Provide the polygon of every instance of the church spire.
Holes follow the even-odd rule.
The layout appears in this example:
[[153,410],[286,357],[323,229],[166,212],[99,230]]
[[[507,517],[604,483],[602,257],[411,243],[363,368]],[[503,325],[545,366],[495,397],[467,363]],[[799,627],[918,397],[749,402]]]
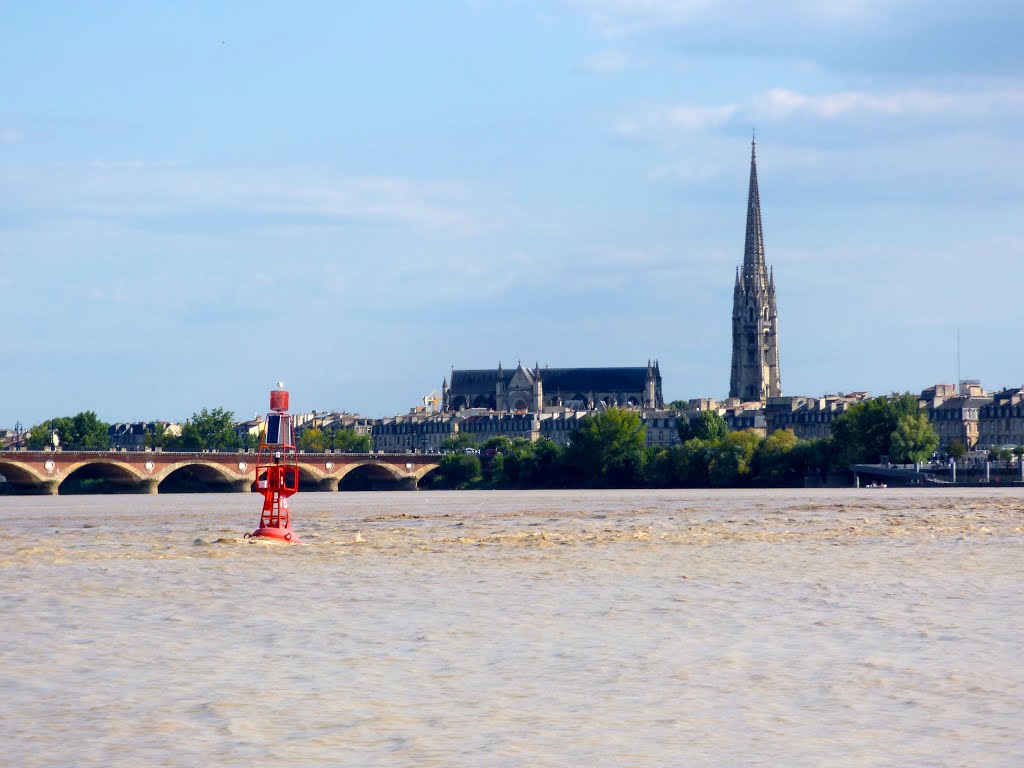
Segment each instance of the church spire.
[[752,136],[749,186],[744,253],[742,267],[737,270],[732,317],[733,350],[730,383],[730,396],[747,401],[761,401],[781,394],[778,346],[778,314],[773,273],[769,274],[765,260],[756,161],[756,138]]
[[752,137],[751,146],[751,158],[744,253],[743,270],[744,283],[747,287],[758,289],[765,287],[767,282],[757,174],[756,161],[756,139]]

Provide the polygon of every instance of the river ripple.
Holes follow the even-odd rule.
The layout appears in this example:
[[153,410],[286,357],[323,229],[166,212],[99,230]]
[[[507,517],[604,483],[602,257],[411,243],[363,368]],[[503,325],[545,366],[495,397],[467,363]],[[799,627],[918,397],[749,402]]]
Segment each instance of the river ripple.
[[253,543],[240,537],[258,522],[260,497],[252,495],[0,498],[0,723],[6,736],[0,763],[15,766],[252,766],[334,765],[359,766],[1024,766],[1024,666],[1020,661],[1024,622],[1024,490],[859,490],[855,491],[425,492],[298,495],[292,505],[295,528],[307,547]]

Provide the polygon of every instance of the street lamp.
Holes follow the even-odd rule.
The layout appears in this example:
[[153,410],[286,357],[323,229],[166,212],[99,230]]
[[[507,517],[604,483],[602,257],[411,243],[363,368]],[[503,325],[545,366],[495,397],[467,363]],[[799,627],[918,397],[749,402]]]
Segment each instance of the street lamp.
[[17,421],[15,425],[15,450],[21,450],[21,435],[22,425],[20,421]]

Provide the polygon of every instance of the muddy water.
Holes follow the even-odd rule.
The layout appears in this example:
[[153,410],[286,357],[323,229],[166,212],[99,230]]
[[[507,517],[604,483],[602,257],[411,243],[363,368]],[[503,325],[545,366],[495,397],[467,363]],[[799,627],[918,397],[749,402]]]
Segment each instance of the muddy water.
[[293,521],[306,546],[263,545],[242,538],[259,520],[259,499],[251,495],[0,498],[0,720],[5,736],[0,766],[289,766],[300,765],[391,766],[1024,766],[1024,490],[966,491],[540,492],[301,494],[293,500]]

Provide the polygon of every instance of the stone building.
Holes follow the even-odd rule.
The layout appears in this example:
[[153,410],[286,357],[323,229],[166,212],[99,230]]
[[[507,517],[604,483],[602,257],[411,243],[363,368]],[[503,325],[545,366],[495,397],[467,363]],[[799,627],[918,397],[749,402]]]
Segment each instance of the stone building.
[[450,382],[446,379],[442,386],[442,410],[451,414],[470,408],[480,408],[502,412],[539,413],[550,408],[585,410],[596,408],[601,402],[605,405],[636,408],[660,408],[664,405],[660,370],[657,361],[649,362],[646,367],[584,368],[525,368],[520,363],[514,371],[507,371],[499,364],[497,369],[451,370]]
[[443,443],[450,439],[458,430],[457,420],[453,416],[446,414],[428,414],[424,412],[413,412],[409,414],[375,420],[371,434],[372,450],[376,452],[394,453],[417,452],[437,452]]
[[769,398],[765,406],[765,419],[768,433],[783,429],[792,430],[797,438],[811,440],[831,437],[833,422],[851,406],[868,398],[866,391],[847,394],[829,395],[818,397],[796,396],[782,396]]
[[955,440],[970,451],[977,446],[979,438],[979,414],[981,409],[993,401],[975,380],[961,382],[959,395],[954,386],[949,384],[939,384],[922,391],[919,404],[927,410],[929,420],[939,439],[939,447],[946,451]]
[[151,447],[160,432],[169,437],[181,435],[181,426],[172,422],[162,421],[154,421],[152,422],[117,423],[108,426],[108,433],[109,447],[114,450],[140,450]]
[[761,401],[782,395],[778,343],[778,318],[774,277],[766,268],[756,166],[756,145],[752,140],[751,162],[743,266],[736,272],[732,318],[732,359],[729,397],[747,401]]
[[977,448],[986,450],[996,447],[1024,445],[1024,387],[1004,390],[993,394],[989,402],[978,409],[978,435]]

